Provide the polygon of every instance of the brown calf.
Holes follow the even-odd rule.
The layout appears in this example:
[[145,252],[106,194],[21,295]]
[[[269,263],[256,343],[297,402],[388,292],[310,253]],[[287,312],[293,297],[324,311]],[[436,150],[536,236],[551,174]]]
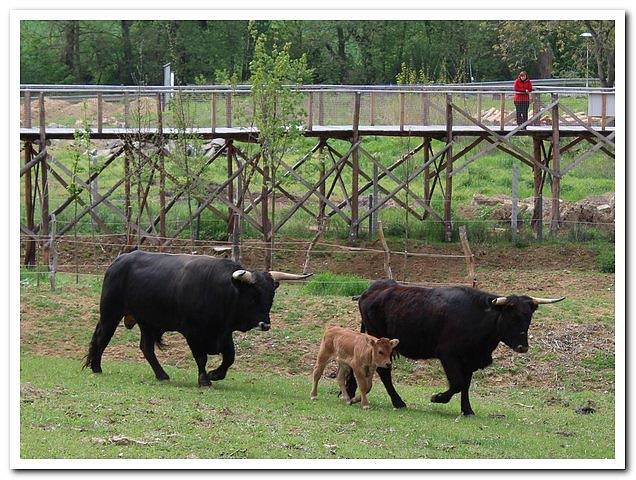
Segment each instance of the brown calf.
[[[391,354],[393,350],[399,343],[398,339],[377,338],[366,334],[354,332],[337,326],[331,326],[326,329],[320,348],[313,373],[313,387],[311,393],[311,400],[317,399],[317,386],[328,361],[335,357],[339,365],[337,379],[344,401],[349,404],[361,402],[363,409],[369,409],[369,403],[366,395],[371,389],[374,372],[378,366],[388,368],[391,364]],[[347,393],[345,381],[351,369],[360,388],[360,394],[353,399]]]

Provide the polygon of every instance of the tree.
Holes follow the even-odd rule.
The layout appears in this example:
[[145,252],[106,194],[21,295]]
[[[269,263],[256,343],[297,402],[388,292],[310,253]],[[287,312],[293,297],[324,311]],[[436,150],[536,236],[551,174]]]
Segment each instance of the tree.
[[586,20],[585,23],[589,31],[592,35],[594,46],[594,55],[597,65],[597,73],[603,87],[613,87],[615,82],[615,29],[613,21],[598,21]]

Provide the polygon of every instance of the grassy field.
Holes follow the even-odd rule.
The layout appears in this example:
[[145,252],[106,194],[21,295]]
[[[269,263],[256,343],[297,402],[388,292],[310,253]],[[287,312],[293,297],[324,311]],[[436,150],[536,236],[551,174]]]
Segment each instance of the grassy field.
[[[166,383],[157,382],[138,349],[139,333],[120,326],[104,355],[104,374],[97,376],[81,368],[81,360],[96,322],[101,277],[84,275],[76,285],[73,275],[58,275],[58,292],[51,292],[45,279],[23,271],[21,286],[21,457],[26,458],[430,458],[614,458],[614,276],[589,269],[594,255],[575,250],[557,265],[518,258],[514,267],[495,264],[515,250],[493,250],[482,260],[479,275],[484,288],[497,292],[521,291],[536,295],[561,292],[568,295],[567,301],[538,309],[530,330],[530,353],[521,356],[502,346],[495,351],[493,366],[475,375],[471,395],[476,417],[460,418],[458,397],[447,405],[429,404],[430,395],[445,388],[445,379],[437,361],[417,362],[402,358],[396,360],[395,385],[410,408],[395,412],[378,379],[370,396],[372,407],[369,411],[343,405],[336,395],[335,365],[329,366],[319,388],[319,400],[309,401],[309,377],[325,324],[337,324],[356,329],[359,322],[356,304],[346,296],[330,295],[325,282],[314,296],[311,286],[287,285],[280,288],[272,311],[272,331],[236,333],[237,360],[226,379],[205,390],[196,387],[196,368],[182,336],[166,334],[167,350],[157,353],[172,379]],[[560,246],[545,246],[531,255],[557,259]],[[584,415],[575,410],[590,404],[596,412]],[[219,360],[211,358],[211,367]]]

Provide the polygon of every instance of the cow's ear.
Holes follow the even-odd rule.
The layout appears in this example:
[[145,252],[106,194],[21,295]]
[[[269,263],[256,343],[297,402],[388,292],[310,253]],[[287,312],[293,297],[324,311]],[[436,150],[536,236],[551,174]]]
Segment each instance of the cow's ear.
[[390,342],[392,348],[395,348],[399,343],[399,339],[391,339]]

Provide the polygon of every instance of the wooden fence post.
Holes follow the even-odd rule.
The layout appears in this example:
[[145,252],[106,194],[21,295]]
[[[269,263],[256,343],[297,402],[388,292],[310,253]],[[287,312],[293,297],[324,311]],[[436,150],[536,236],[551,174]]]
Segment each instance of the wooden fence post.
[[51,220],[50,225],[51,227],[50,238],[48,242],[48,248],[50,256],[49,259],[49,272],[51,289],[54,293],[56,290],[56,283],[57,261],[57,253],[55,244],[56,226],[56,218],[55,214],[51,214]]
[[318,111],[318,122],[320,126],[324,126],[324,96],[323,91],[320,91],[318,95],[319,96]]
[[124,127],[127,128],[129,127],[130,107],[130,101],[129,94],[128,92],[124,92]]
[[450,93],[446,93],[446,143],[448,147],[446,153],[446,184],[444,204],[445,242],[451,242],[452,238],[451,203],[452,195],[452,172],[453,154],[452,150],[453,134],[453,124],[452,101],[452,97]]
[[161,95],[157,93],[158,138],[159,146],[159,162],[160,176],[159,180],[160,220],[160,230],[159,234],[162,239],[160,243],[160,250],[163,250],[163,243],[166,238],[166,215],[165,211],[166,207],[165,194],[165,184],[166,180],[165,161],[164,149],[163,128],[163,119],[161,101]]
[[427,92],[423,92],[422,95],[422,125],[425,126],[429,124],[430,120],[429,121],[430,113],[430,100],[429,95]]
[[[359,151],[357,145],[353,150],[351,155],[352,165],[351,201],[351,213],[350,236],[350,241],[356,240],[358,236],[359,200]],[[361,96],[360,92],[356,92],[354,99],[354,109],[352,129],[352,142],[355,146],[359,141],[358,129],[359,125]]]
[[[33,192],[33,186],[31,174],[31,167],[24,173],[24,192],[25,212],[27,227],[30,231],[34,231],[34,215]],[[31,266],[35,265],[36,243],[34,239],[29,237],[26,242],[24,261],[24,265]],[[27,164],[32,158],[33,147],[31,142],[27,141],[24,145],[24,163]]]
[[482,119],[482,95],[483,94],[479,93],[477,95],[477,118],[481,123]]
[[400,91],[399,96],[399,117],[400,131],[404,131],[405,119],[405,93]]
[[[535,93],[532,95],[533,101],[533,116],[537,114],[541,109],[541,104],[540,93]],[[540,125],[540,121],[541,119],[539,116],[533,123],[533,125]]]
[[424,200],[426,204],[430,206],[431,201],[430,182],[430,167],[428,164],[430,157],[430,144],[431,140],[430,137],[424,137],[423,141],[424,145],[423,150],[423,162],[426,166],[423,173],[423,184]]
[[212,91],[211,98],[211,131],[213,135],[216,131],[217,121],[216,110],[217,112],[217,105],[216,107],[217,100],[216,93]]
[[262,156],[264,165],[263,166],[262,184],[261,195],[261,224],[263,236],[263,240],[266,245],[265,252],[264,270],[271,270],[271,252],[269,248],[271,231],[271,226],[268,209],[269,199],[268,188],[270,180],[269,179],[269,166],[266,159]]
[[475,264],[474,255],[473,255],[468,242],[466,229],[465,225],[459,226],[459,233],[460,241],[465,257],[466,264],[468,272],[468,275],[472,282],[472,286],[474,289],[477,285],[477,280]]
[[[557,102],[552,109],[552,169],[553,173],[551,185],[552,189],[551,218],[550,229],[550,233],[555,235],[559,229],[560,217],[560,158],[559,141],[560,137],[559,126],[559,105]],[[552,101],[559,100],[558,94],[552,94]]]
[[[533,187],[534,203],[533,214],[531,223],[537,240],[542,240],[543,234],[543,200],[542,196],[543,184],[543,173],[541,168],[534,164],[533,169],[534,182]],[[543,163],[542,158],[542,139],[533,136],[533,155],[536,162]]]
[[370,125],[373,126],[375,125],[376,109],[376,93],[372,91],[370,94]]
[[23,123],[25,128],[32,128],[32,120],[31,97],[31,91],[26,91],[24,95],[23,116],[24,118]]
[[[372,189],[371,204],[368,208],[372,209],[378,204],[379,196],[379,189],[378,180],[379,173],[377,164],[374,161],[373,166],[372,180],[373,184]],[[379,210],[374,210],[370,216],[371,222],[371,236],[376,236],[378,228]]]
[[[41,161],[41,216],[42,234],[45,239],[49,237],[49,199],[48,160],[46,154]],[[46,144],[46,129],[45,102],[44,93],[40,91],[39,98],[39,130],[40,154],[47,149]],[[43,264],[49,265],[49,248],[43,248]]]
[[500,130],[504,131],[505,123],[505,94],[503,93],[501,94],[500,95]]
[[309,92],[308,100],[307,117],[307,130],[312,132],[313,128],[313,92]]
[[228,128],[232,127],[232,92],[228,92],[226,95],[226,124]]
[[101,134],[103,129],[103,97],[101,92],[97,94],[97,132]]
[[[227,176],[228,180],[227,191],[227,195],[229,203],[234,203],[234,182],[231,180],[233,175],[233,141],[228,139],[227,146],[227,151],[226,155],[227,159]],[[228,221],[227,223],[228,235],[232,234],[235,223],[233,213],[233,209],[228,206]]]
[[381,220],[377,220],[378,235],[384,251],[384,268],[387,278],[393,279],[393,276],[390,264],[390,251],[387,244],[384,234]]

